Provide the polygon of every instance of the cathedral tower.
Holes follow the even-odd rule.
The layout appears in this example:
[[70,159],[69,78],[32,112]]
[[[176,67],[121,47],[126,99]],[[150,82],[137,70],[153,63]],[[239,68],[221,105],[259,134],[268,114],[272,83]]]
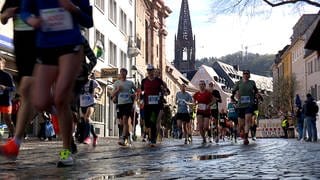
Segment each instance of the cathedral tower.
[[175,54],[174,65],[182,74],[186,75],[188,79],[191,79],[193,75],[195,72],[195,37],[192,32],[192,28],[191,24],[188,0],[182,0],[180,12],[178,29],[178,33],[175,37]]

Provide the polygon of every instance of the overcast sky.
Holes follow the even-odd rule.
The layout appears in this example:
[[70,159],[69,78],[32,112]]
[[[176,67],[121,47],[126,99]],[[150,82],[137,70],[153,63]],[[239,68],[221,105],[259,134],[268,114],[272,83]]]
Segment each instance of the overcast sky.
[[[222,15],[216,16],[212,21],[213,14],[210,10],[210,0],[188,0],[193,33],[196,37],[196,58],[209,57],[219,57],[243,50],[247,47],[248,52],[263,54],[275,54],[285,46],[285,45],[290,44],[290,37],[292,33],[292,28],[303,13],[317,13],[318,9],[308,6],[302,11],[298,13],[293,13],[291,8],[290,10],[288,6],[284,6],[273,8],[267,6],[268,13],[261,16],[253,16],[253,17],[234,15]],[[174,37],[177,33],[180,10],[181,0],[166,0],[166,5],[169,6],[172,12],[166,20],[168,33],[166,44],[167,60],[172,61],[174,57]]]

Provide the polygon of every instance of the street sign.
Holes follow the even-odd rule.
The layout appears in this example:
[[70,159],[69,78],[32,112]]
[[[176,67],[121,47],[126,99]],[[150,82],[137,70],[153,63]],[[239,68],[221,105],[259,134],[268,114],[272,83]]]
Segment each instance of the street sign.
[[118,73],[118,68],[101,68],[101,78],[113,77],[117,77]]

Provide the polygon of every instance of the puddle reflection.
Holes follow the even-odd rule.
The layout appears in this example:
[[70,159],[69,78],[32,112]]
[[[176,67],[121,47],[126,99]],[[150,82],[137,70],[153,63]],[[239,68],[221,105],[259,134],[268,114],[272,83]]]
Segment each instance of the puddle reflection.
[[216,159],[227,158],[231,156],[238,155],[236,154],[213,154],[211,155],[205,155],[195,156],[191,159],[196,160],[211,160]]

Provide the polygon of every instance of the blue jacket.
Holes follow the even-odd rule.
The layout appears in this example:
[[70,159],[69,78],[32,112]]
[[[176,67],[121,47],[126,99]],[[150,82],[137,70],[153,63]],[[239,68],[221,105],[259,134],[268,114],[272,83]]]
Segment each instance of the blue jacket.
[[[61,8],[62,9],[56,9],[60,7],[58,0],[22,0],[21,9],[21,18],[26,22],[28,18],[34,15],[43,18],[44,22],[41,27],[42,28],[37,29],[37,48],[51,48],[69,45],[74,45],[83,44],[84,40],[82,37],[80,30],[80,24],[83,26],[88,28],[93,26],[93,20],[91,14],[88,12],[92,11],[89,0],[73,0],[71,1],[81,9],[81,13],[77,15],[71,14],[70,23],[65,23],[70,26],[67,28],[53,29],[53,25],[59,24],[59,17],[63,12],[68,15],[71,13],[65,11]],[[45,13],[47,18],[48,14],[53,12],[62,13],[57,16],[53,16],[50,14],[49,16],[53,17],[53,21],[44,21]]]

